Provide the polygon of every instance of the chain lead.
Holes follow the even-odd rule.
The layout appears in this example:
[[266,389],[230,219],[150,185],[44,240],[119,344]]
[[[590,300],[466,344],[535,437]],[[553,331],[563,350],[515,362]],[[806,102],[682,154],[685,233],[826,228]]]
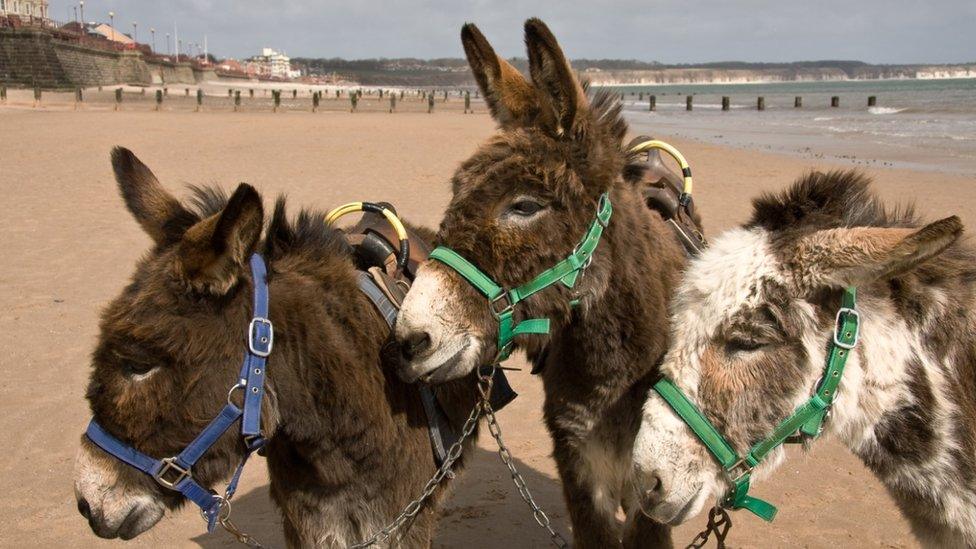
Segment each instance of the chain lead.
[[716,545],[717,549],[725,549],[725,540],[732,525],[732,521],[726,510],[719,506],[715,506],[709,512],[709,517],[706,529],[699,533],[687,547],[686,549],[702,549],[707,542],[711,534],[715,533]]

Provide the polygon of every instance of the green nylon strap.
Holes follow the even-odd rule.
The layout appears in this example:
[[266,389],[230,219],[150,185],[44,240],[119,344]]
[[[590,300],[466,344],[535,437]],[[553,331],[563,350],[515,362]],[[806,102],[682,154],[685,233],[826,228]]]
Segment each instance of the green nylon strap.
[[783,444],[798,431],[811,436],[819,436],[823,422],[836,394],[848,356],[857,343],[859,331],[859,316],[856,310],[856,288],[845,288],[841,307],[837,314],[832,341],[828,353],[825,371],[814,395],[775,428],[771,434],[754,445],[741,460],[730,444],[674,383],[664,377],[653,386],[658,393],[697,436],[723,468],[732,486],[722,505],[732,509],[746,509],[767,521],[772,521],[776,514],[776,508],[767,502],[748,495],[752,470],[773,450]]
[[[574,287],[581,273],[588,264],[612,215],[612,207],[608,194],[604,193],[599,198],[596,216],[583,238],[568,257],[540,274],[527,283],[507,291],[465,258],[448,247],[436,247],[429,257],[442,263],[456,271],[488,299],[490,309],[499,322],[498,361],[507,359],[511,351],[511,344],[515,337],[524,334],[548,334],[550,329],[550,319],[528,319],[516,324],[514,320],[514,306],[528,297],[556,283],[562,283],[568,288]],[[571,306],[576,306],[578,300],[573,300]],[[496,301],[502,305],[496,307]]]
[[490,300],[497,298],[503,291],[502,287],[494,283],[494,281],[463,257],[449,248],[443,247],[437,247],[430,253],[429,258],[437,260],[449,266],[457,272]]

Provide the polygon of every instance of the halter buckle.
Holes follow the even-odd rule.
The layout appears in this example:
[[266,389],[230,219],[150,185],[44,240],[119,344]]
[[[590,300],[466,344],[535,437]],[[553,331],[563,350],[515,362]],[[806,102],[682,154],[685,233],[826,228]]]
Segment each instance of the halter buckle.
[[[248,346],[249,350],[253,355],[264,358],[269,356],[273,347],[274,337],[273,325],[270,320],[262,317],[253,317],[249,325],[248,332]],[[256,329],[260,326],[266,327],[266,333],[259,336]]]
[[[176,490],[176,486],[186,479],[193,477],[189,468],[184,468],[178,464],[175,457],[161,459],[162,466],[152,477],[161,485],[172,490]],[[175,480],[170,480],[165,476],[172,472],[176,474]]]
[[[489,302],[489,307],[494,316],[497,318],[506,313],[511,312],[514,308],[514,302],[513,304],[507,291],[504,291]],[[505,305],[500,311],[495,304],[500,302],[504,299],[505,301]]]
[[[745,462],[745,458],[741,458],[732,465],[732,466],[725,470],[725,474],[727,478],[733,485],[737,485],[744,477],[752,473],[753,467],[749,465]],[[738,474],[735,473],[739,470]]]
[[[835,319],[835,327],[833,335],[833,341],[834,345],[846,350],[851,350],[857,345],[859,337],[860,317],[856,309],[843,307],[838,310]],[[853,315],[855,320],[853,332],[853,339],[851,343],[844,343],[840,338],[841,333],[843,326],[842,315]]]

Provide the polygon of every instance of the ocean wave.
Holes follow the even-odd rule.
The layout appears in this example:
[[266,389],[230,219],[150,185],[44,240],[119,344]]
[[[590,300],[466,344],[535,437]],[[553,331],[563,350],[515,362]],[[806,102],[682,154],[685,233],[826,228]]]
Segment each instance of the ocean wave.
[[827,116],[823,116],[821,117],[816,117],[815,116],[814,121],[828,121],[836,119],[834,118],[836,117]]
[[908,110],[904,108],[883,107],[879,107],[875,106],[873,107],[869,107],[868,110],[869,113],[878,115],[895,114]]

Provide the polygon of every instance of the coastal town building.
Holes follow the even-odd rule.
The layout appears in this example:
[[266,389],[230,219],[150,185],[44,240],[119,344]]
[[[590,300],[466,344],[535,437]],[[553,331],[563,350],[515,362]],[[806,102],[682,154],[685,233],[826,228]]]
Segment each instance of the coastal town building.
[[125,45],[135,45],[135,41],[131,37],[119,30],[105,23],[94,23],[86,25],[88,34],[98,36],[117,43]]
[[291,73],[290,58],[282,53],[276,51],[270,48],[263,48],[261,55],[255,56],[250,59],[248,63],[248,73],[254,73],[257,77],[289,79]]
[[45,19],[48,17],[48,0],[0,0],[0,15],[16,15],[22,17],[29,17]]

